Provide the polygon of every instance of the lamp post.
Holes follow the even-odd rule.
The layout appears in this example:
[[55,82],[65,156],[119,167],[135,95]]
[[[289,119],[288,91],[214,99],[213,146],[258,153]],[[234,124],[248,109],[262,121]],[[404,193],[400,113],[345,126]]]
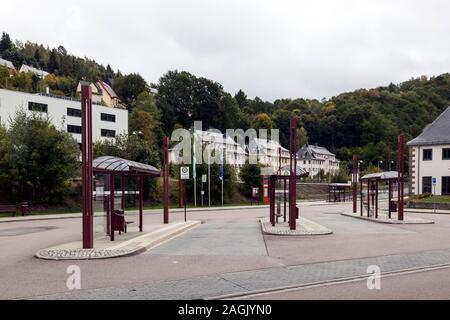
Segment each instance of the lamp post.
[[378,168],[381,169],[381,165],[382,166],[384,162],[381,160],[379,160],[378,163]]
[[395,163],[396,162],[392,160],[391,162],[390,160],[389,167],[389,171],[392,171],[392,167],[393,167]]

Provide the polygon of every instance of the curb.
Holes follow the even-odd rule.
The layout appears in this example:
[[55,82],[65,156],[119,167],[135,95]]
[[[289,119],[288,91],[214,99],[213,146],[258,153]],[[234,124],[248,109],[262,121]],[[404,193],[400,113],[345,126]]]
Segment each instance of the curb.
[[[0,224],[3,223],[25,222],[34,221],[59,220],[72,219],[77,219],[82,218],[82,213],[69,214],[71,213],[63,215],[47,216],[39,216],[39,215],[22,218],[0,218]],[[247,207],[222,207],[200,208],[195,208],[187,209],[187,213],[195,213],[201,212],[220,211],[243,210],[247,210],[266,209],[270,206],[249,206]],[[147,210],[146,213],[144,209],[144,215],[151,215],[162,214],[162,209],[156,209],[160,211],[152,210]],[[177,209],[170,209],[170,213],[183,213],[184,209],[175,208]],[[130,215],[137,215],[138,213],[133,210],[126,214]],[[105,217],[105,214],[101,214],[99,215],[95,215],[94,218],[98,218]]]
[[367,221],[381,224],[396,225],[428,225],[435,224],[435,222],[431,220],[421,219],[420,220],[422,221],[414,221],[416,222],[409,220],[402,221],[394,220],[390,220],[382,219],[384,220],[379,219],[364,217],[357,215],[345,213],[341,213],[342,216],[348,217],[361,220],[363,221]]
[[[39,250],[35,255],[36,258],[49,261],[80,261],[99,260],[112,259],[132,256],[137,255],[152,249],[181,235],[182,234],[201,225],[201,221],[191,221],[179,228],[174,228],[174,230],[169,230],[169,233],[163,235],[144,244],[135,246],[135,248],[129,249],[121,249],[133,244],[137,240],[143,239],[152,234],[152,233],[142,235],[126,241],[115,246],[104,249],[94,250],[96,249],[90,249],[86,250],[82,249],[67,250],[61,249],[51,248]],[[53,257],[48,255],[54,250],[72,251],[74,255],[78,254],[82,255],[79,257],[67,256],[69,257],[61,256],[57,256]],[[155,231],[153,233],[164,232],[164,229]]]

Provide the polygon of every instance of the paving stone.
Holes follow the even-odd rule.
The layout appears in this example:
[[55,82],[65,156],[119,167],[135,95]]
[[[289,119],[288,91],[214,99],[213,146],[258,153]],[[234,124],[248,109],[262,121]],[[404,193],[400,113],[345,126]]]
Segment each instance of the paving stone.
[[384,273],[442,265],[450,265],[450,249],[442,250],[396,255],[337,261],[286,267],[279,267],[267,269],[230,273],[180,280],[155,282],[138,285],[88,290],[39,297],[35,299],[87,299],[91,300],[118,299],[194,299],[209,298],[240,293],[249,293],[254,291],[293,286],[297,286],[326,281],[332,281],[347,278],[369,276],[367,268],[374,265],[379,266]]
[[261,219],[261,223],[262,229],[265,234],[273,235],[288,236],[306,236],[325,235],[329,235],[333,233],[332,231],[325,227],[321,225],[307,219],[300,217],[297,222],[297,226],[296,230],[291,230],[289,224],[284,222],[280,222],[274,226],[270,223],[270,218],[265,218]]

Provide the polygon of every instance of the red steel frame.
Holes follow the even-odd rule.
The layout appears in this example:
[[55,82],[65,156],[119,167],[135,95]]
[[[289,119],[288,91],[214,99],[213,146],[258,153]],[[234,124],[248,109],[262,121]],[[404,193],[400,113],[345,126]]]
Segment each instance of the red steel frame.
[[352,178],[353,188],[353,213],[357,213],[357,193],[359,168],[358,167],[358,158],[355,154],[353,157],[353,180]]
[[398,170],[398,220],[403,222],[404,218],[404,152],[405,138],[403,134],[402,134],[398,136],[398,160],[397,164]]
[[93,203],[93,170],[92,165],[93,161],[92,140],[92,90],[89,83],[83,82],[81,89],[81,103],[82,149],[82,223],[83,245],[83,249],[92,249],[94,246],[93,220],[94,216]]
[[[370,217],[370,207],[371,201],[375,208],[375,218],[378,219],[379,183],[382,181],[388,181],[389,185],[388,198],[388,213],[389,219],[391,219],[394,208],[392,208],[393,186],[394,181],[397,180],[398,190],[397,208],[398,218],[399,222],[404,220],[404,154],[405,138],[403,134],[399,134],[398,139],[397,168],[398,174],[397,178],[385,179],[372,179],[364,180],[360,179],[360,191],[361,207],[360,205],[361,216],[363,216],[363,182],[367,181],[367,216]],[[353,203],[355,209],[356,204],[355,189]],[[355,173],[355,155],[353,159],[354,163],[354,175]],[[374,194],[370,193],[374,190]]]
[[164,224],[169,224],[169,154],[168,150],[169,146],[169,139],[168,137],[164,137],[163,142],[163,195],[164,217]]
[[297,146],[297,130],[298,122],[296,118],[292,118],[290,125],[290,165],[289,200],[289,225],[291,230],[296,230],[297,226],[297,220],[299,217],[299,211],[296,205],[296,192],[297,170],[297,158],[296,154]]

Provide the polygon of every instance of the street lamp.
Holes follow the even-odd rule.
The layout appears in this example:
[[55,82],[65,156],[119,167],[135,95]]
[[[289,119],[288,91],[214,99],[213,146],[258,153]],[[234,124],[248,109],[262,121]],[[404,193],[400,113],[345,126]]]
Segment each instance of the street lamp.
[[390,161],[389,166],[389,171],[393,171],[392,170],[393,165],[394,167],[395,161]]
[[378,163],[378,168],[381,169],[381,166],[384,162],[381,160],[379,160]]

